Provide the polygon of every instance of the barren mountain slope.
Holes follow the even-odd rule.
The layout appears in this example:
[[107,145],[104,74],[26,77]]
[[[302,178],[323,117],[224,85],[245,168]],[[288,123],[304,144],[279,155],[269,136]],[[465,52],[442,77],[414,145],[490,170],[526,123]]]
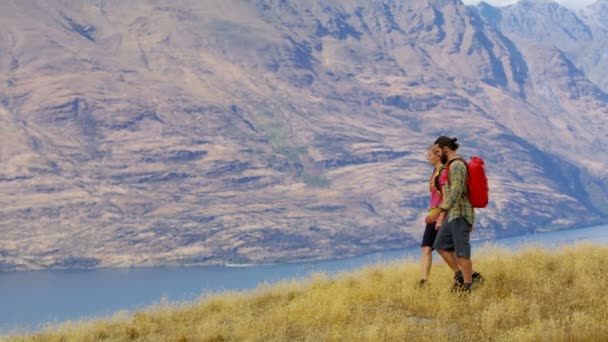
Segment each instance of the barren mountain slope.
[[[38,2],[5,1],[0,6],[0,20],[7,29],[0,32],[1,153],[0,158],[0,255],[3,269],[288,261],[339,257],[418,244],[427,198],[427,178],[431,170],[424,158],[424,149],[441,133],[459,137],[464,155],[480,154],[486,158],[492,194],[489,208],[478,211],[477,238],[583,225],[606,219],[608,188],[605,181],[607,162],[588,149],[590,142],[606,146],[606,95],[591,86],[577,97],[570,97],[569,79],[560,79],[560,64],[535,60],[459,1],[204,1],[53,1]],[[585,76],[576,74],[576,90],[587,83]],[[555,94],[556,102],[547,101],[547,91]],[[577,109],[589,107],[583,116]]]

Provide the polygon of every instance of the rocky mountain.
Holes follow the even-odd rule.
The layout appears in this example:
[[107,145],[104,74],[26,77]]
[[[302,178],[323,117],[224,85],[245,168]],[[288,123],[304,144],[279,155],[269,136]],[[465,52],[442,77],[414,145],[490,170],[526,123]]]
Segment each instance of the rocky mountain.
[[[486,160],[492,196],[488,208],[478,211],[477,239],[588,225],[608,220],[608,160],[600,155],[608,146],[608,94],[572,56],[572,48],[539,44],[532,39],[514,39],[517,34],[488,19],[488,13],[508,19],[505,9],[465,6],[458,0],[328,0],[136,1],[74,0],[5,1],[0,4],[0,81],[0,269],[22,269],[280,262],[344,257],[378,250],[418,245],[427,203],[427,178],[432,170],[424,158],[425,148],[442,134],[460,137],[463,155],[482,155]],[[577,44],[606,44],[572,17]]]
[[522,0],[515,4],[499,8],[493,7],[485,3],[480,3],[477,7],[483,19],[504,34],[519,47],[532,49],[529,55],[537,55],[536,49],[548,48],[560,50],[578,68],[584,71],[587,78],[604,91],[608,91],[607,60],[606,52],[608,37],[608,0],[600,0],[578,13],[551,1],[527,0]]

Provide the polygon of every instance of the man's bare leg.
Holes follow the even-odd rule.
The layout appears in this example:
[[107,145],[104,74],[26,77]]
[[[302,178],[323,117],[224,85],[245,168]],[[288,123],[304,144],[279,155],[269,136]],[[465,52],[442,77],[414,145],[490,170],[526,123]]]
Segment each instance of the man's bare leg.
[[443,259],[446,263],[452,270],[455,273],[461,270],[460,269],[460,268],[454,252],[445,250],[440,250],[439,248],[438,252]]
[[462,271],[464,282],[465,283],[471,284],[472,282],[472,276],[473,270],[472,263],[471,259],[463,258],[457,258],[457,262],[459,266]]

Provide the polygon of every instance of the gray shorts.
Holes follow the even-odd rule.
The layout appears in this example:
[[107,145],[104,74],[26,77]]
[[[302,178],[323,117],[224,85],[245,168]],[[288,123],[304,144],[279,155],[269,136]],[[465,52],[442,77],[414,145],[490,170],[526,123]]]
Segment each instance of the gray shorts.
[[443,222],[437,234],[433,247],[437,250],[455,251],[456,257],[461,258],[470,259],[471,255],[470,237],[471,225],[462,217],[458,217],[449,222],[447,220]]

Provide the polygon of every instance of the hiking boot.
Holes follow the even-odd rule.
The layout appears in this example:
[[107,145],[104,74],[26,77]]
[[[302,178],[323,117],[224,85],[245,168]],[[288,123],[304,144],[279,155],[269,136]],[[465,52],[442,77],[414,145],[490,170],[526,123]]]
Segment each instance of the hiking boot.
[[485,279],[479,272],[474,272],[472,275],[472,280],[474,284],[478,284],[480,285],[484,283]]
[[465,283],[464,282],[464,279],[461,271],[457,271],[459,272],[455,272],[453,279],[454,279],[455,283],[454,285],[461,284]]
[[425,279],[421,279],[416,283],[419,288],[424,288],[428,286],[428,281]]
[[[483,276],[478,272],[473,272],[472,275],[472,279],[473,283],[481,285],[484,281],[485,280]],[[464,283],[464,279],[462,274],[460,271],[455,273],[454,278],[455,282],[460,283],[460,284]]]

